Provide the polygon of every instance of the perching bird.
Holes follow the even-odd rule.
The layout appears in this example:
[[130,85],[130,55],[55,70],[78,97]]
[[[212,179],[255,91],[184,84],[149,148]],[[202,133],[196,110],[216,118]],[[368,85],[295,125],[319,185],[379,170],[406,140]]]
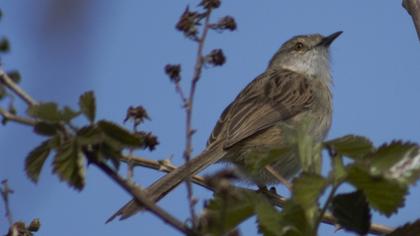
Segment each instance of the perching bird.
[[[263,185],[276,182],[276,178],[265,169],[255,172],[249,172],[246,160],[253,157],[257,154],[264,155],[274,149],[288,145],[287,130],[296,128],[308,121],[306,133],[316,142],[321,142],[326,136],[331,124],[332,104],[329,46],[343,32],[340,31],[325,37],[319,34],[295,36],[283,44],[270,61],[267,69],[244,88],[230,105],[225,108],[208,141],[207,148],[200,154],[189,162],[189,171],[184,165],[169,173],[155,182],[145,190],[147,194],[153,201],[157,201],[178,185],[189,175],[195,174],[212,164],[218,161],[234,163],[246,178],[259,185]],[[280,154],[271,166],[279,175],[285,178],[290,178],[300,170],[300,166],[298,154],[294,152],[285,154]],[[115,213],[107,222],[118,216],[122,219],[129,217],[142,209],[132,200]]]

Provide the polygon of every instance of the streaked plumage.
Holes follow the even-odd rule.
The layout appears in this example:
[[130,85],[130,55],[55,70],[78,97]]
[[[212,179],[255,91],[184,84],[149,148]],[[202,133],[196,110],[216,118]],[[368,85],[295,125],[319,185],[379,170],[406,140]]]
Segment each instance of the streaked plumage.
[[[158,201],[181,182],[190,174],[197,173],[209,165],[219,161],[234,163],[247,179],[259,185],[276,182],[274,178],[264,170],[252,174],[247,172],[246,160],[250,154],[263,153],[287,145],[286,129],[298,127],[305,120],[311,120],[307,132],[316,141],[323,141],[331,125],[332,99],[330,89],[331,79],[329,67],[329,58],[328,47],[342,32],[338,32],[326,37],[319,34],[296,36],[284,43],[277,53],[272,58],[266,71],[255,79],[243,89],[231,104],[226,107],[208,140],[207,148],[199,155],[190,161],[189,166],[184,165],[161,178],[146,189],[147,193],[152,200]],[[271,165],[282,177],[289,178],[299,171],[299,159],[294,152],[287,155],[279,156],[277,161]],[[112,216],[107,222],[118,216],[124,219],[136,213],[139,209],[134,201],[130,201]]]

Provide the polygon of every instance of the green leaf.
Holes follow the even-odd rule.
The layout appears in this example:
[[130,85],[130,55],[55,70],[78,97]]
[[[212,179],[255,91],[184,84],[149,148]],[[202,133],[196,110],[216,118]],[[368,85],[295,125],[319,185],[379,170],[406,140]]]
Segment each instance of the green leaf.
[[110,160],[116,170],[118,170],[120,165],[120,159],[122,155],[120,149],[117,149],[113,147],[106,143],[102,143],[99,147],[99,151],[100,157],[105,159],[106,160]]
[[96,108],[95,96],[93,91],[88,91],[81,95],[79,99],[79,105],[80,109],[82,112],[90,122],[95,122]]
[[49,102],[47,103],[43,103],[29,107],[28,112],[29,115],[35,118],[39,118],[39,119],[51,122],[59,122],[61,119],[61,114],[56,103]]
[[38,146],[31,151],[26,158],[25,163],[25,171],[30,180],[37,184],[39,177],[39,176],[45,161],[49,155],[50,151],[50,146],[49,144],[50,140],[47,140],[43,142]]
[[33,128],[34,132],[40,135],[51,136],[55,135],[60,127],[56,123],[52,123],[40,121],[36,123]]
[[280,235],[280,232],[282,232],[281,222],[281,218],[280,214],[273,205],[268,202],[265,200],[261,201],[257,201],[255,208],[257,219],[258,224],[259,232],[263,233],[264,236],[275,236]]
[[368,170],[363,169],[361,166],[355,165],[351,165],[348,169],[347,180],[359,190],[363,190],[364,193],[370,205],[381,213],[389,216],[397,212],[398,208],[402,207],[404,204],[405,196],[408,192],[407,186],[403,186],[394,180],[387,179],[381,176],[377,176],[370,174]]
[[204,235],[221,235],[235,228],[239,224],[253,215],[255,207],[254,208],[256,202],[261,196],[254,192],[249,190],[239,189],[233,187],[220,192],[217,192],[214,198],[209,203],[205,209],[203,214],[200,218],[200,224],[202,229],[201,233]]
[[300,236],[313,235],[311,226],[306,217],[305,210],[298,204],[293,201],[287,201],[283,207],[281,214],[281,222],[282,230],[280,235],[285,236]]
[[402,226],[397,228],[392,232],[391,233],[386,235],[387,236],[416,236],[420,235],[420,219],[417,219],[416,221],[412,223],[408,223]]
[[104,134],[100,128],[95,125],[88,125],[90,126],[85,126],[79,129],[76,134],[77,136],[78,143],[82,145],[93,145],[101,143],[104,141]]
[[375,175],[382,175],[387,178],[396,180],[403,184],[408,184],[415,183],[419,179],[420,175],[420,156],[419,147],[417,144],[408,142],[394,141],[389,144],[385,144],[378,148],[375,152],[368,156],[370,163],[370,172]]
[[84,159],[80,151],[76,142],[74,141],[68,141],[67,143],[63,144],[57,152],[53,162],[53,173],[57,174],[61,181],[65,181],[72,187],[78,190],[82,190],[85,184],[85,178]]
[[294,179],[292,187],[292,198],[294,202],[300,204],[304,209],[312,207],[315,205],[317,205],[319,197],[321,196],[328,184],[328,182],[325,178],[320,175],[311,173],[306,173],[304,172],[298,177]]
[[106,136],[107,137],[113,141],[114,141],[121,145],[126,147],[139,148],[143,146],[143,140],[139,137],[122,127],[114,123],[108,121],[102,120],[98,122],[98,127],[103,131]]
[[295,203],[300,205],[304,209],[307,218],[310,222],[314,222],[318,215],[319,209],[318,200],[324,191],[328,184],[328,181],[320,175],[312,173],[303,172],[300,176],[294,179],[292,187],[292,199]]
[[366,155],[374,150],[374,147],[371,141],[367,138],[362,136],[351,135],[347,135],[342,137],[331,140],[324,143],[325,146],[333,148],[338,154],[346,156],[352,158],[357,159],[362,157]]
[[10,51],[10,44],[7,38],[3,38],[1,39],[0,40],[0,52],[5,53]]
[[81,113],[79,112],[77,112],[70,108],[71,107],[65,106],[64,107],[61,112],[61,119],[66,122],[68,122],[70,121],[76,117]]
[[370,209],[367,201],[362,191],[356,191],[351,193],[339,194],[335,196],[332,201],[332,213],[337,220],[339,225],[345,229],[349,231],[355,232],[360,235],[364,235],[368,233],[370,228],[371,222],[371,218]]

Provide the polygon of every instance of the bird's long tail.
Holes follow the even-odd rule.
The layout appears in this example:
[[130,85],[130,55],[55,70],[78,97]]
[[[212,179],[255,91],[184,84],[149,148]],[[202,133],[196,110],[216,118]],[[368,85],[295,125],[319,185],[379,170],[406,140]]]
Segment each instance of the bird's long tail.
[[[213,164],[219,160],[224,156],[224,152],[222,148],[215,148],[213,149],[208,149],[206,150],[188,163],[181,166],[157,180],[147,188],[144,190],[148,196],[151,200],[157,202],[172,190],[176,187],[184,180],[189,176],[196,174],[204,169],[210,165]],[[106,222],[107,223],[119,216],[121,220],[125,219],[133,215],[142,209],[134,200],[131,200],[110,217]],[[188,167],[190,170],[186,171]]]

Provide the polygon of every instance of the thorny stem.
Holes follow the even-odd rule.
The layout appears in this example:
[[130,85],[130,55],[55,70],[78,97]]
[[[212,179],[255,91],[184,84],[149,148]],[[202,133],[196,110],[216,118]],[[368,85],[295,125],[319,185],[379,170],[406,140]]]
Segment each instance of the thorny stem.
[[13,190],[9,188],[7,181],[7,179],[6,179],[1,182],[3,186],[3,187],[0,188],[0,192],[4,202],[5,206],[5,216],[7,217],[10,227],[12,227],[13,223],[13,219],[9,204],[9,194],[13,193]]
[[[186,235],[192,235],[193,232],[179,220],[158,206],[153,202],[142,192],[138,188],[131,184],[120,176],[108,166],[104,163],[93,158],[88,159],[121,186],[125,190],[132,195],[135,201],[139,204],[143,206],[162,220]],[[15,83],[0,68],[0,82],[16,93],[30,107],[38,104],[39,103],[35,100]],[[2,110],[0,110],[0,114],[11,121],[31,126],[35,126],[35,122],[26,118],[20,117]],[[11,213],[8,204],[8,194],[12,192],[7,186],[7,182],[3,181],[4,189],[1,189],[1,194],[6,206],[6,215],[11,225],[13,224]]]
[[182,233],[186,235],[193,235],[193,231],[183,224],[183,223],[163,209],[158,206],[146,196],[147,195],[137,187],[121,177],[113,170],[107,165],[103,162],[98,160],[95,158],[90,158],[88,159],[107,175],[111,178],[121,187],[131,195],[132,195],[137,204],[141,205],[161,219]]
[[[124,157],[120,160],[127,162],[129,158],[132,162],[133,166],[140,166],[151,169],[157,170],[163,172],[170,172],[177,168],[177,167],[171,164],[166,163],[158,161],[155,161],[139,157],[134,157],[130,156],[130,157]],[[383,235],[391,233],[393,229],[387,226],[379,224],[371,224],[370,228],[369,233],[375,235]],[[287,200],[286,198],[270,191],[264,192],[273,201],[276,206],[283,207]],[[327,211],[322,215],[322,222],[326,224],[332,225],[334,226],[338,224],[337,221],[332,214]],[[214,189],[210,186],[208,184],[203,177],[196,175],[192,177],[193,182],[207,189],[214,191]]]
[[[192,137],[194,133],[192,126],[192,112],[193,104],[195,93],[197,83],[200,79],[204,61],[203,51],[205,42],[208,32],[210,28],[209,22],[211,14],[211,8],[209,8],[206,13],[203,32],[201,36],[198,40],[198,46],[194,71],[191,83],[190,92],[188,100],[186,106],[186,144],[184,153],[184,157],[187,167],[187,171],[189,171],[188,165],[191,158],[192,152]],[[193,228],[197,227],[196,226],[196,216],[194,208],[195,202],[193,195],[192,185],[191,180],[190,174],[186,180],[186,181],[189,204],[192,223]]]

